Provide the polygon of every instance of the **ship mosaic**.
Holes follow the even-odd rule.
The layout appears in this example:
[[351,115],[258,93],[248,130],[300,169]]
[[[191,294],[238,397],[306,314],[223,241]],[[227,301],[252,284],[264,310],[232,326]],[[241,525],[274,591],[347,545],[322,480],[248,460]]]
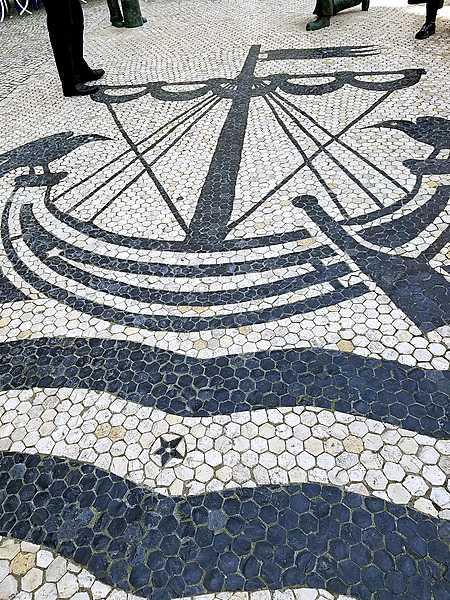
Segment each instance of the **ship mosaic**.
[[[101,4],[87,4],[89,48],[110,61],[111,72],[91,99],[56,101],[56,90],[44,91],[31,65],[25,84],[0,101],[11,117],[0,145],[0,599],[218,600],[447,600],[450,588],[450,97],[439,82],[450,73],[440,54],[407,50],[404,38],[384,40],[382,33],[393,22],[393,7],[344,13],[333,21],[333,28],[310,36],[296,25],[311,12],[302,2],[187,2],[147,3],[149,24],[137,33],[106,30]],[[342,43],[345,22],[356,28],[351,45]],[[46,114],[26,112],[45,96]],[[373,34],[357,29],[365,18]],[[13,24],[25,33],[31,20]],[[185,48],[172,41],[182,34]]]

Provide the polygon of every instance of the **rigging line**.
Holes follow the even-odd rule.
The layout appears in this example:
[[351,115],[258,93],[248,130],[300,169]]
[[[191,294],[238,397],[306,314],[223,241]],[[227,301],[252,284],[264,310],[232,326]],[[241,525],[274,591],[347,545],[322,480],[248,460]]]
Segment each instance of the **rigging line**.
[[[203,114],[196,118],[193,122],[189,124],[183,132],[177,137],[157,156],[149,163],[145,163],[151,167],[174,147],[197,123],[222,101],[222,98],[218,98],[211,104]],[[143,156],[144,152],[141,156]]]
[[[133,151],[129,148],[104,165],[97,169],[97,170],[60,193],[53,199],[53,203],[57,201],[65,195],[73,190],[77,187],[85,183],[90,179],[98,174],[103,170],[126,155]],[[176,116],[168,122],[165,123],[150,134],[137,143],[139,145],[143,144],[166,128],[192,110],[197,108],[201,104],[207,104],[208,102],[212,102],[214,96],[212,93],[208,98],[204,98],[198,103]]]
[[[411,199],[414,199],[421,189],[423,181],[423,174],[416,175],[416,180],[412,189],[402,198],[390,205],[386,206],[382,209],[350,218],[345,221],[339,222],[343,225],[359,225],[363,226],[369,223],[371,227],[374,221],[385,216],[393,215],[398,210],[410,202]],[[435,150],[429,155],[428,160],[433,157]]]
[[141,153],[139,151],[136,145],[127,133],[120,122],[114,109],[111,105],[108,105],[108,109],[115,122],[117,127],[124,138],[133,150],[149,176],[157,188],[161,196],[166,203],[173,216],[180,226],[183,231],[187,232],[187,226],[165,189],[152,170],[147,164]]
[[[197,106],[194,111],[175,125],[160,138],[145,150],[139,153],[141,156],[152,150],[178,128],[207,106],[211,106],[214,101],[214,95],[206,102],[203,102],[202,106]],[[126,169],[139,160],[139,156],[137,156],[100,184],[85,197],[80,200],[67,211],[69,213],[76,209],[87,200],[89,199],[108,184],[116,177],[120,175]],[[135,145],[140,145],[145,142],[141,141]],[[132,152],[131,148],[124,153]],[[153,136],[153,134],[147,138],[148,139]],[[165,128],[163,127],[159,129]]]
[[[337,138],[336,142],[354,154],[365,163],[383,176],[405,193],[409,193],[409,190],[394,179],[393,177],[386,173],[379,167],[345,142]],[[273,95],[284,101],[295,110],[308,119],[318,128],[331,137],[332,133],[323,126],[313,117],[290,101],[284,96],[274,91]]]
[[116,199],[137,181],[141,177],[146,173],[146,170],[142,170],[129,182],[118,191],[112,198],[89,219],[90,222],[92,222],[101,215],[104,211],[108,209]]
[[[230,231],[244,221],[263,205],[268,200],[282,188],[305,167],[306,163],[304,162],[297,167],[273,188],[266,193],[264,197],[228,226],[228,231]],[[360,120],[369,114],[390,96],[394,90],[389,90],[370,107],[346,126],[342,130],[336,134],[333,134],[330,140],[329,140],[309,158],[313,161],[323,150],[325,148],[335,141],[336,141]]]
[[[324,149],[324,153],[347,175],[347,177],[353,181],[379,208],[383,208],[384,206],[378,199],[357,177],[353,175],[347,167],[327,149]],[[273,95],[269,95],[277,104],[292,120],[300,129],[303,133],[316,143],[318,147],[322,146],[321,142],[315,138],[315,136],[305,128],[295,116],[288,109],[283,106],[282,102],[276,99],[273,99]]]
[[[85,202],[91,198],[114,179],[120,175],[128,168],[139,160],[139,156],[137,156],[126,164],[100,184],[86,196],[81,199],[66,212],[69,214],[75,210]],[[179,123],[174,126],[156,142],[143,151],[138,154],[143,155],[155,148],[160,143],[178,128],[207,106],[211,107],[214,101],[214,96],[208,102],[199,108],[197,108],[194,112],[183,119]],[[125,154],[133,151],[132,147],[123,154]],[[194,123],[199,122],[197,118]],[[140,142],[138,145],[142,144],[144,142]]]
[[288,138],[301,155],[308,167],[318,180],[336,206],[344,217],[348,217],[348,214],[338,199],[336,194],[329,186],[320,173],[312,163],[299,143],[292,134],[273,106],[272,102],[267,97],[263,97],[266,103],[274,115],[276,120]]
[[[191,117],[201,110],[206,106],[212,103],[216,95],[212,93],[206,97],[202,99],[197,103],[192,106],[188,109],[177,115],[172,119],[162,125],[154,132],[136,143],[137,147],[145,143],[155,135],[170,125],[176,122],[180,117],[185,117],[182,121],[173,127],[168,133],[164,135],[162,139],[172,132],[178,127]],[[189,111],[191,114],[189,115]]]
[[[130,187],[143,175],[147,173],[158,190],[161,196],[166,203],[169,209],[176,220],[185,233],[187,233],[188,227],[179,213],[175,205],[170,198],[162,184],[154,173],[151,167],[165,154],[192,128],[213,108],[222,100],[219,98],[214,101],[212,106],[207,107],[203,114],[198,117],[194,122],[190,123],[183,133],[158,155],[151,163],[147,163],[143,157],[143,153],[138,155],[138,158],[145,168],[141,171],[104,205],[90,220],[91,222],[111,206],[114,201],[125,191]],[[114,110],[111,106],[107,106],[116,122],[116,124],[128,143],[132,142],[123,128],[121,128]]]

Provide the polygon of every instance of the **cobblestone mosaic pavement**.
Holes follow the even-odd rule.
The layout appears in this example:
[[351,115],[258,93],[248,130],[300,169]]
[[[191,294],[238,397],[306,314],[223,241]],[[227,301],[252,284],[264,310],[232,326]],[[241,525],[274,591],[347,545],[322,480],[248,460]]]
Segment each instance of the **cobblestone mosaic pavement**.
[[313,6],[303,0],[159,0],[143,3],[148,24],[134,31],[110,28],[104,3],[91,0],[85,5],[87,53],[92,66],[108,70],[99,92],[91,98],[62,98],[45,36],[43,15],[11,20],[1,27],[0,88],[0,209],[0,600],[178,600],[450,600],[450,143],[450,8],[440,11],[437,35],[423,43],[412,38],[423,22],[423,8],[389,0],[378,0],[366,14],[358,7],[335,17],[329,29],[309,34],[304,31]]

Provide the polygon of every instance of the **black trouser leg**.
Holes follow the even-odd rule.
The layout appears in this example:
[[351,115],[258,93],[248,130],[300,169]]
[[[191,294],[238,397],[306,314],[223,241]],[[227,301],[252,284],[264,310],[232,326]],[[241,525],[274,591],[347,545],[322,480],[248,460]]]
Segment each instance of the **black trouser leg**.
[[440,0],[428,0],[426,6],[426,23],[435,23],[436,21],[437,14],[438,10],[440,7]]
[[91,70],[84,58],[84,20],[83,11],[79,0],[70,0],[71,16],[71,29],[72,51],[72,58],[74,66],[75,75],[78,81],[88,78]]
[[332,0],[317,0],[315,8],[313,14],[321,17],[326,16],[324,17],[329,17],[333,16],[333,11],[334,9]]
[[107,2],[110,14],[110,19],[111,23],[116,24],[123,23],[123,17],[121,8],[119,4],[119,0],[107,0]]
[[83,56],[84,16],[79,0],[43,0],[44,5],[47,12],[47,22],[50,40],[52,47],[58,72],[64,92],[73,90],[74,86],[83,79],[89,79],[90,69]]
[[67,90],[73,88],[77,82],[72,53],[72,43],[71,4],[72,0],[43,0],[44,6],[47,12],[47,23],[50,40],[57,68],[63,89]]

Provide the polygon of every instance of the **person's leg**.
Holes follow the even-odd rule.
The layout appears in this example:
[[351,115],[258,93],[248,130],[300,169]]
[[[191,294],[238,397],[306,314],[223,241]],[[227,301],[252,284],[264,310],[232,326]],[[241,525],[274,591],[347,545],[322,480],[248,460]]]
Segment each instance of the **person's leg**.
[[365,0],[362,3],[361,0],[334,0],[333,5],[334,10],[333,12],[333,16],[344,10],[348,9],[353,8],[361,4],[364,4],[363,10],[368,10],[368,4],[370,3]]
[[80,0],[70,0],[71,22],[71,51],[74,71],[78,82],[83,83],[101,78],[104,74],[103,69],[91,69],[84,57],[84,17],[81,5]]
[[435,23],[436,21],[437,13],[439,8],[442,8],[442,3],[438,0],[428,0],[426,7],[426,22],[429,23]]
[[63,90],[73,88],[77,82],[76,75],[74,71],[71,50],[70,37],[71,39],[71,17],[70,4],[71,0],[42,0],[47,13],[47,23],[50,41],[52,47],[56,65],[63,89]]
[[64,96],[75,96],[92,94],[99,89],[97,88],[86,86],[80,83],[78,69],[74,68],[73,46],[74,46],[72,36],[73,32],[72,21],[71,0],[43,0],[44,6],[47,12],[47,22],[50,40],[63,90]]
[[69,0],[70,4],[71,22],[71,51],[74,68],[78,81],[82,81],[86,76],[90,74],[91,70],[84,58],[84,17],[81,5],[80,0]]
[[426,20],[424,24],[420,30],[416,34],[416,39],[426,39],[435,34],[435,28],[437,13],[442,6],[441,0],[428,0],[426,7]]
[[314,31],[326,27],[330,26],[330,19],[333,14],[334,10],[333,0],[317,0],[316,6],[313,13],[317,17],[309,22],[306,27],[307,31]]
[[116,27],[124,27],[123,18],[121,7],[118,0],[107,0],[108,7],[110,15],[110,20],[112,25]]

